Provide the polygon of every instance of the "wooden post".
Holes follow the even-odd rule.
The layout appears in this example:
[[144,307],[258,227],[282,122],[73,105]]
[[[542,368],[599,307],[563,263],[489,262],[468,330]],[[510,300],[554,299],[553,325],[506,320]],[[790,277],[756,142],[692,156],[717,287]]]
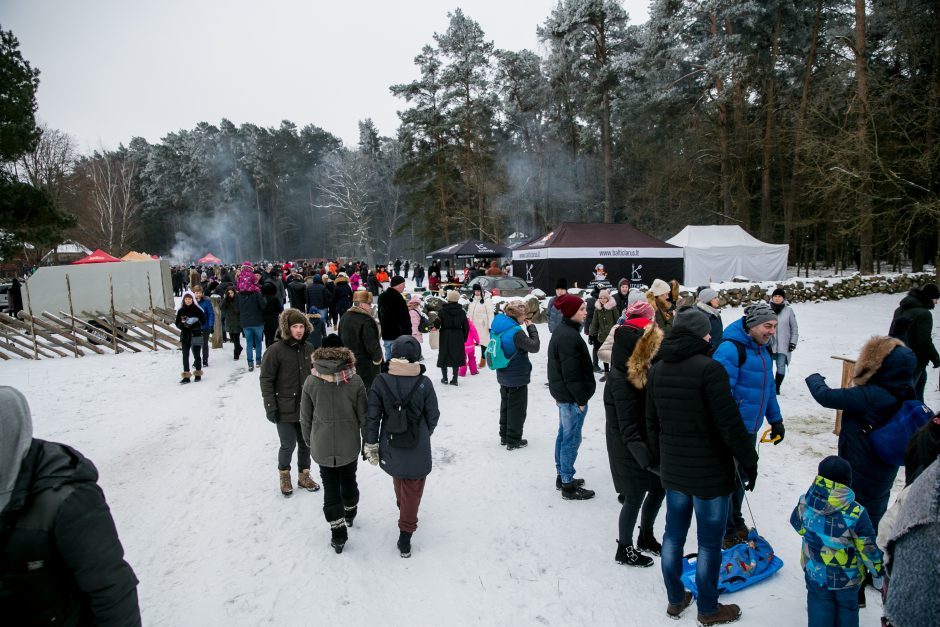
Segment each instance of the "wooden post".
[[113,296],[113,283],[112,276],[109,272],[110,310],[111,312],[111,329],[112,345],[116,355],[118,351],[117,338],[115,319]]
[[211,306],[213,307],[214,315],[214,322],[211,340],[213,349],[220,349],[223,345],[222,337],[221,316],[220,301],[221,299],[216,293],[210,297]]
[[[33,347],[33,351],[36,359],[38,359],[38,349],[35,331],[33,323],[30,320],[30,330]],[[31,301],[29,289],[29,281],[28,279],[24,281],[28,304],[27,306],[30,319],[32,319],[32,314]]]
[[[71,317],[71,334],[73,341],[74,349],[76,357],[80,355],[78,347],[77,336],[75,329],[74,317]],[[74,316],[72,298],[70,283],[70,278],[68,274],[65,275],[66,281],[70,316]]]
[[[845,388],[852,387],[852,381],[855,362],[857,361],[853,358],[844,356],[830,356],[833,359],[842,361],[841,388]],[[835,424],[833,432],[837,436],[841,433],[842,410],[837,410]]]
[[155,323],[154,318],[155,318],[153,308],[152,292],[151,287],[150,272],[147,273],[148,293],[150,312],[150,317],[152,334],[153,344],[153,350],[157,352],[157,339]]

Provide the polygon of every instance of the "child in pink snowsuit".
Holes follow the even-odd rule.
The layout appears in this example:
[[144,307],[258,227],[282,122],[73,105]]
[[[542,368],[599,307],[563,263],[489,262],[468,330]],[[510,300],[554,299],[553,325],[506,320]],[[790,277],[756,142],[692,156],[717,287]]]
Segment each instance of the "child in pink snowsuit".
[[480,342],[478,333],[473,323],[469,321],[469,332],[466,339],[465,344],[466,360],[464,366],[460,367],[459,372],[460,377],[466,376],[467,368],[469,364],[471,375],[479,374],[476,360],[476,347]]

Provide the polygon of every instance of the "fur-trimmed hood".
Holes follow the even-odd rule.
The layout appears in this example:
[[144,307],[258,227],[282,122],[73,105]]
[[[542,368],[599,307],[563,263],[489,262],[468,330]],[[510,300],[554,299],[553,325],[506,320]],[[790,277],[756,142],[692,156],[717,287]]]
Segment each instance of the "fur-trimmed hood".
[[281,338],[286,341],[293,339],[290,334],[290,324],[287,317],[293,313],[302,318],[305,325],[305,332],[303,338],[299,341],[306,341],[306,338],[313,332],[313,326],[305,314],[296,309],[288,308],[281,312],[278,318],[278,327]]
[[646,387],[649,368],[660,347],[664,336],[663,332],[656,324],[652,322],[645,327],[642,335],[637,342],[627,362],[627,379],[636,389],[642,389]]
[[886,336],[874,336],[866,342],[861,351],[853,369],[853,383],[857,386],[868,384],[875,384],[892,389],[896,389],[912,386],[914,373],[916,366],[916,359],[912,351],[899,339]]
[[356,361],[353,353],[348,348],[342,347],[322,347],[315,350],[311,357],[314,369],[318,375],[330,375],[330,380],[339,370],[348,368],[355,365]]

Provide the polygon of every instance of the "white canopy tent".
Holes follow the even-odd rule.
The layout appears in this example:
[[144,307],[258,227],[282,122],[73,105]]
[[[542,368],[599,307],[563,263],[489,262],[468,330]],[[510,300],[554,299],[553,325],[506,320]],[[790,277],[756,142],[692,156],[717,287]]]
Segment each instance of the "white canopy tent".
[[684,284],[689,285],[702,285],[707,283],[728,281],[738,275],[756,281],[769,281],[784,280],[786,276],[789,246],[765,243],[752,236],[738,225],[721,225],[693,226],[689,225],[666,242],[672,245],[682,247],[684,251]]

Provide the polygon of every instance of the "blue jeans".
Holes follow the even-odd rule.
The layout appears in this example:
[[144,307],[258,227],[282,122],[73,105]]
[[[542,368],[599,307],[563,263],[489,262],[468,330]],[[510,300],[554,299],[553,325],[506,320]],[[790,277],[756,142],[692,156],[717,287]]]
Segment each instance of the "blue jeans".
[[776,352],[774,355],[774,359],[776,366],[776,374],[782,376],[786,375],[787,369],[787,356]]
[[559,413],[559,427],[555,445],[555,459],[556,473],[560,475],[562,483],[569,483],[573,480],[575,473],[574,465],[582,438],[581,434],[583,424],[588,408],[586,404],[582,412],[576,403],[558,403]]
[[246,340],[246,352],[247,360],[250,365],[256,362],[260,364],[262,356],[262,350],[263,326],[256,326],[252,327],[246,327],[242,329]]
[[392,345],[395,340],[382,340],[383,344],[385,359],[387,361],[391,360],[392,356]]
[[718,602],[717,588],[721,561],[721,548],[729,506],[729,496],[709,498],[694,497],[677,491],[666,489],[666,523],[662,546],[662,570],[669,603],[680,604],[683,600],[685,591],[681,580],[684,545],[694,510],[697,526],[697,541],[696,584],[698,591],[697,604],[699,614],[711,614],[717,610]]
[[859,627],[858,586],[837,590],[831,590],[813,581],[806,575],[808,625],[812,627]]

